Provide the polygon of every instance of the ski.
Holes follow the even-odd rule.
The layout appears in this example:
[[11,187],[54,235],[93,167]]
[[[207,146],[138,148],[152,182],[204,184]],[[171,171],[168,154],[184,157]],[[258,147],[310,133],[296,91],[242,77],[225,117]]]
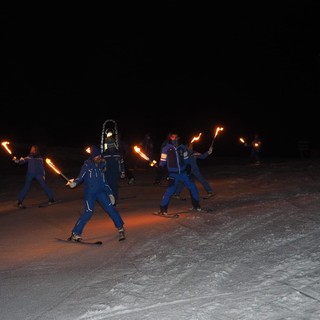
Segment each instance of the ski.
[[21,209],[25,209],[28,208],[24,205],[20,205],[20,206],[17,204],[15,204],[14,207]]
[[201,198],[204,200],[211,198],[216,195],[214,194],[211,194],[207,195]]
[[166,214],[168,215],[161,214],[157,212],[154,212],[153,215],[154,215],[165,218],[179,218],[179,214],[178,213]]
[[181,214],[198,213],[208,213],[214,211],[210,208],[206,207],[202,208],[199,211],[193,208],[191,208],[183,210],[176,212],[170,214],[172,215],[177,215],[179,216]]
[[199,211],[195,209],[191,208],[190,209],[185,211],[185,213],[199,213],[197,212],[202,213],[200,212],[208,213],[214,211],[210,208],[206,207],[202,208]]
[[56,201],[52,203],[46,202],[42,203],[38,205],[38,208],[42,208],[51,206],[62,202],[62,200],[56,200]]
[[185,197],[178,197],[180,198],[173,196],[172,195],[172,199],[176,200],[185,201],[188,199]]
[[82,241],[84,240],[78,241],[73,241],[68,239],[56,238],[57,241],[61,242],[77,244],[95,245],[101,245],[103,244],[102,241],[97,241],[93,242],[89,241]]

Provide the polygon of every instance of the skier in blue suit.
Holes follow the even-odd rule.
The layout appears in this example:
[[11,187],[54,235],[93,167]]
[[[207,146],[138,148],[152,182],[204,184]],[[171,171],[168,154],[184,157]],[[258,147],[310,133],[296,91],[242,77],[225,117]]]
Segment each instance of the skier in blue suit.
[[[206,180],[202,174],[198,165],[197,160],[200,159],[206,159],[211,153],[212,155],[213,147],[210,147],[209,150],[203,153],[198,152],[193,149],[193,145],[194,144],[190,143],[188,148],[189,154],[189,161],[191,168],[191,177],[194,179],[198,180],[199,182],[203,187],[207,193],[208,194],[204,197],[208,198],[213,196],[213,192],[212,188],[208,182]],[[173,196],[176,199],[180,199],[180,194],[184,186],[183,182],[179,182],[175,193]]]
[[159,215],[167,215],[168,206],[171,198],[175,192],[178,184],[180,181],[185,184],[190,191],[193,209],[201,211],[199,200],[199,193],[197,188],[194,182],[190,179],[188,174],[189,172],[188,167],[190,167],[189,160],[189,154],[186,145],[180,143],[180,137],[176,134],[171,134],[167,145],[162,148],[159,164],[163,171],[166,167],[168,174],[168,186],[164,194],[160,203],[160,208]]
[[20,165],[23,165],[27,163],[28,167],[25,181],[24,185],[18,196],[17,206],[24,209],[23,203],[24,199],[25,199],[30,188],[33,180],[36,180],[40,185],[43,190],[46,194],[49,200],[49,205],[55,202],[53,191],[51,189],[46,183],[45,178],[45,171],[44,162],[42,157],[40,153],[39,147],[36,145],[32,145],[28,156],[19,158],[18,160],[15,156],[13,159],[14,162]]
[[95,203],[97,200],[104,210],[108,213],[119,233],[119,241],[125,239],[124,223],[119,213],[113,205],[115,201],[114,195],[112,194],[112,190],[106,182],[104,172],[105,166],[105,162],[102,158],[101,152],[99,148],[93,145],[90,148],[90,158],[86,160],[82,166],[79,174],[77,178],[69,180],[67,184],[70,188],[74,188],[78,185],[84,182],[85,186],[84,207],[82,215],[80,216],[72,230],[72,234],[68,240],[77,242],[81,241],[81,236],[84,228],[93,215]]

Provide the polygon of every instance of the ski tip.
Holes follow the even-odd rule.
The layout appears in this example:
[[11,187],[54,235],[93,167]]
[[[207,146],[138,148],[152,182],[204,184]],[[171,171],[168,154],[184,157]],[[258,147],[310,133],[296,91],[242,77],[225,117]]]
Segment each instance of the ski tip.
[[217,194],[215,193],[211,193],[213,194],[209,194],[201,198],[204,200],[210,199],[211,198],[215,196]]
[[165,215],[164,214],[160,214],[157,212],[153,212],[153,215],[160,216],[158,217],[171,218],[179,218],[179,214],[178,213],[174,213]]
[[42,208],[51,206],[62,202],[62,200],[60,199],[58,199],[53,202],[45,202],[38,205],[38,208]]
[[57,241],[62,242],[75,244],[79,244],[94,245],[101,245],[104,243],[101,241],[96,241],[94,242],[82,240],[80,241],[72,241],[70,237],[66,239],[58,238],[56,238]]

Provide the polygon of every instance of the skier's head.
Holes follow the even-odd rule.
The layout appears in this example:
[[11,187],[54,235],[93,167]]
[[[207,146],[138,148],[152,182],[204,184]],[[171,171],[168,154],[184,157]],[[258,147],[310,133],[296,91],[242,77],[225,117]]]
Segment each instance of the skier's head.
[[171,141],[169,142],[175,146],[178,146],[179,144],[180,137],[177,135],[179,134],[171,133],[169,140]]
[[101,150],[97,147],[95,145],[91,145],[90,148],[90,158],[92,159],[100,157],[101,159]]
[[30,150],[30,154],[34,156],[40,156],[40,151],[38,146],[36,145],[32,145]]

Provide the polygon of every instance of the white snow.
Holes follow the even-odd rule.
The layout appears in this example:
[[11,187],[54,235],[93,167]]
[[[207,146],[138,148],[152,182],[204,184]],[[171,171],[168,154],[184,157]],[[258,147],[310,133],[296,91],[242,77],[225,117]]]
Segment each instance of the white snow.
[[[0,272],[1,277],[0,294],[0,318],[19,320],[97,320],[102,319],[141,320],[145,319],[162,320],[281,320],[320,319],[320,195],[320,163],[318,159],[294,160],[270,161],[259,166],[250,166],[243,163],[213,164],[202,167],[202,171],[214,188],[216,195],[210,199],[201,201],[202,207],[208,207],[213,211],[181,214],[178,219],[166,219],[152,215],[152,211],[157,211],[165,186],[152,186],[154,172],[152,168],[135,172],[136,184],[128,186],[125,180],[121,180],[119,210],[125,222],[127,239],[119,243],[117,233],[110,219],[97,203],[94,215],[85,228],[83,236],[87,241],[103,240],[103,246],[91,246],[59,242],[54,238],[67,238],[77,218],[82,211],[84,190],[82,186],[72,190],[64,186],[65,182],[61,177],[47,170],[47,180],[63,203],[40,209],[35,205],[47,199],[35,182],[24,203],[30,207],[22,211],[13,206],[24,180],[25,170],[15,168],[2,179],[0,198],[0,245],[1,249]],[[190,207],[190,202],[171,199],[169,212],[181,211]],[[75,177],[81,166],[76,166],[71,171],[74,175],[69,178]],[[204,190],[199,186],[200,195],[204,195]]]

